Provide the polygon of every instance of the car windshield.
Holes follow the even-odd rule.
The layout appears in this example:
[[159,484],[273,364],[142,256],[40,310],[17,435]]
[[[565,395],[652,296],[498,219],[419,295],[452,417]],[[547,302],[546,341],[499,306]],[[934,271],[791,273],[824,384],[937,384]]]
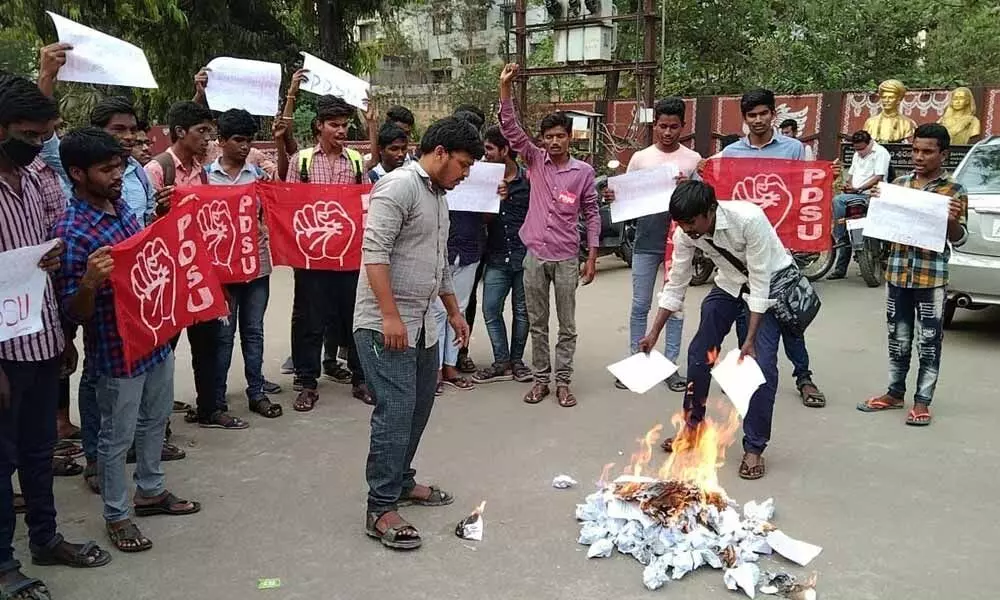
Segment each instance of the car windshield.
[[1000,144],[989,144],[976,147],[966,161],[962,168],[956,175],[956,180],[964,186],[969,194],[1000,194]]

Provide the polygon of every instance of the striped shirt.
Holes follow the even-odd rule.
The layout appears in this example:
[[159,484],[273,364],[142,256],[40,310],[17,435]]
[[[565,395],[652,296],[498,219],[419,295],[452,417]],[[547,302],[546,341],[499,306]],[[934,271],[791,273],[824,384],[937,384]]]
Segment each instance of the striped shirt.
[[[888,283],[898,287],[911,288],[932,288],[945,286],[948,282],[948,263],[950,258],[952,242],[947,242],[943,252],[939,253],[931,250],[895,243],[889,244],[889,256],[885,279]],[[943,172],[939,177],[921,186],[913,173],[895,179],[894,184],[939,194],[958,199],[962,206],[958,221],[963,229],[963,239],[955,244],[961,244],[967,235],[966,229],[968,200],[965,188],[954,180],[948,173]]]
[[[349,185],[357,183],[356,174],[347,153],[346,148],[342,150],[340,155],[332,157],[324,152],[321,145],[317,144],[314,149],[308,168],[309,182],[320,184],[342,184]],[[297,152],[290,159],[286,181],[291,182],[301,182],[301,152]]]
[[[42,244],[49,239],[45,221],[41,185],[36,172],[21,168],[17,172],[21,180],[21,195],[17,194],[4,180],[0,179],[0,252]],[[0,359],[12,361],[43,361],[57,357],[62,353],[65,343],[53,286],[50,278],[46,285],[42,309],[43,331],[11,339],[0,343]]]
[[43,161],[39,156],[27,167],[38,175],[44,215],[45,230],[49,231],[53,225],[65,211],[68,204],[68,199],[64,192],[60,178],[57,172]]

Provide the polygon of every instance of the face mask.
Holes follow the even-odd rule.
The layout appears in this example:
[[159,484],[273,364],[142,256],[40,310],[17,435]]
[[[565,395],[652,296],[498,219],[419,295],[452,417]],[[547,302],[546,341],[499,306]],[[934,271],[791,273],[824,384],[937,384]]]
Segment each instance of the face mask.
[[38,155],[42,149],[42,145],[35,145],[12,136],[0,142],[0,151],[13,163],[21,167],[27,167]]

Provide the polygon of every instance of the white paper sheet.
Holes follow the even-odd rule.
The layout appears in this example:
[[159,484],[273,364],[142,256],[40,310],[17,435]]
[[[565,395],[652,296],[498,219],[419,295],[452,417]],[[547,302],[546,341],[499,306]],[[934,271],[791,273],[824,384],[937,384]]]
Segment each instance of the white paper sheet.
[[634,219],[643,216],[665,212],[669,207],[670,197],[676,185],[676,178],[679,174],[676,165],[669,164],[653,169],[643,169],[608,178],[608,187],[615,192],[615,199],[611,206],[611,218],[613,223]]
[[244,109],[254,115],[274,116],[278,111],[281,79],[281,66],[276,63],[226,57],[216,57],[206,67],[210,72],[205,92],[209,106],[214,110],[221,112],[232,109]]
[[742,417],[746,416],[751,398],[755,392],[766,380],[755,359],[749,356],[745,357],[740,363],[740,351],[738,348],[730,351],[712,370],[712,376],[718,383]]
[[40,245],[20,248],[0,253],[0,342],[41,331],[43,327],[42,310],[48,275],[37,266],[42,257],[55,245],[57,241],[53,240]]
[[806,566],[817,556],[822,552],[822,548],[812,544],[791,538],[779,530],[770,532],[767,536],[767,543],[773,550],[782,556],[802,566]]
[[491,163],[483,161],[477,161],[470,169],[469,176],[453,189],[447,192],[446,196],[450,211],[460,211],[490,213],[499,213],[500,201],[497,191],[505,171],[505,165],[500,163]]
[[646,392],[675,373],[679,368],[658,351],[654,349],[648,354],[641,352],[606,367],[612,374],[632,391],[641,394]]
[[309,70],[306,81],[301,83],[300,89],[320,95],[332,95],[341,97],[350,104],[358,108],[367,109],[367,94],[370,87],[369,83],[357,77],[306,52],[301,52],[304,58],[303,68]]
[[891,184],[881,183],[879,196],[872,197],[868,209],[864,231],[865,236],[922,248],[942,253],[945,247],[950,197]]
[[136,46],[47,11],[55,26],[59,42],[71,44],[74,48],[67,52],[66,63],[59,69],[58,80],[67,81],[145,88],[158,88],[143,50]]

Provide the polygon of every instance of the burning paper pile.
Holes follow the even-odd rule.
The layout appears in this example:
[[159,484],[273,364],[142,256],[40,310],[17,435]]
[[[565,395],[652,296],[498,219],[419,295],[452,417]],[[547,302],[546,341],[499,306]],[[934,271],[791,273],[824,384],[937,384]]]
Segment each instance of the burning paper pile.
[[[648,589],[654,590],[704,565],[724,570],[724,582],[730,590],[742,589],[751,599],[755,597],[761,572],[756,563],[759,555],[772,553],[769,537],[800,544],[775,529],[771,522],[774,512],[773,500],[746,503],[741,510],[719,485],[716,475],[726,448],[733,440],[739,425],[738,415],[731,411],[729,421],[723,425],[708,418],[696,428],[688,428],[674,418],[679,429],[670,457],[655,477],[643,476],[652,454],[652,449],[661,429],[659,425],[646,434],[625,475],[606,485],[606,475],[602,477],[601,489],[587,496],[585,503],[577,505],[576,516],[581,523],[579,543],[590,546],[587,558],[610,557],[615,550],[632,556],[645,566],[643,580]],[[811,545],[816,550],[805,562],[812,559],[820,549]]]

